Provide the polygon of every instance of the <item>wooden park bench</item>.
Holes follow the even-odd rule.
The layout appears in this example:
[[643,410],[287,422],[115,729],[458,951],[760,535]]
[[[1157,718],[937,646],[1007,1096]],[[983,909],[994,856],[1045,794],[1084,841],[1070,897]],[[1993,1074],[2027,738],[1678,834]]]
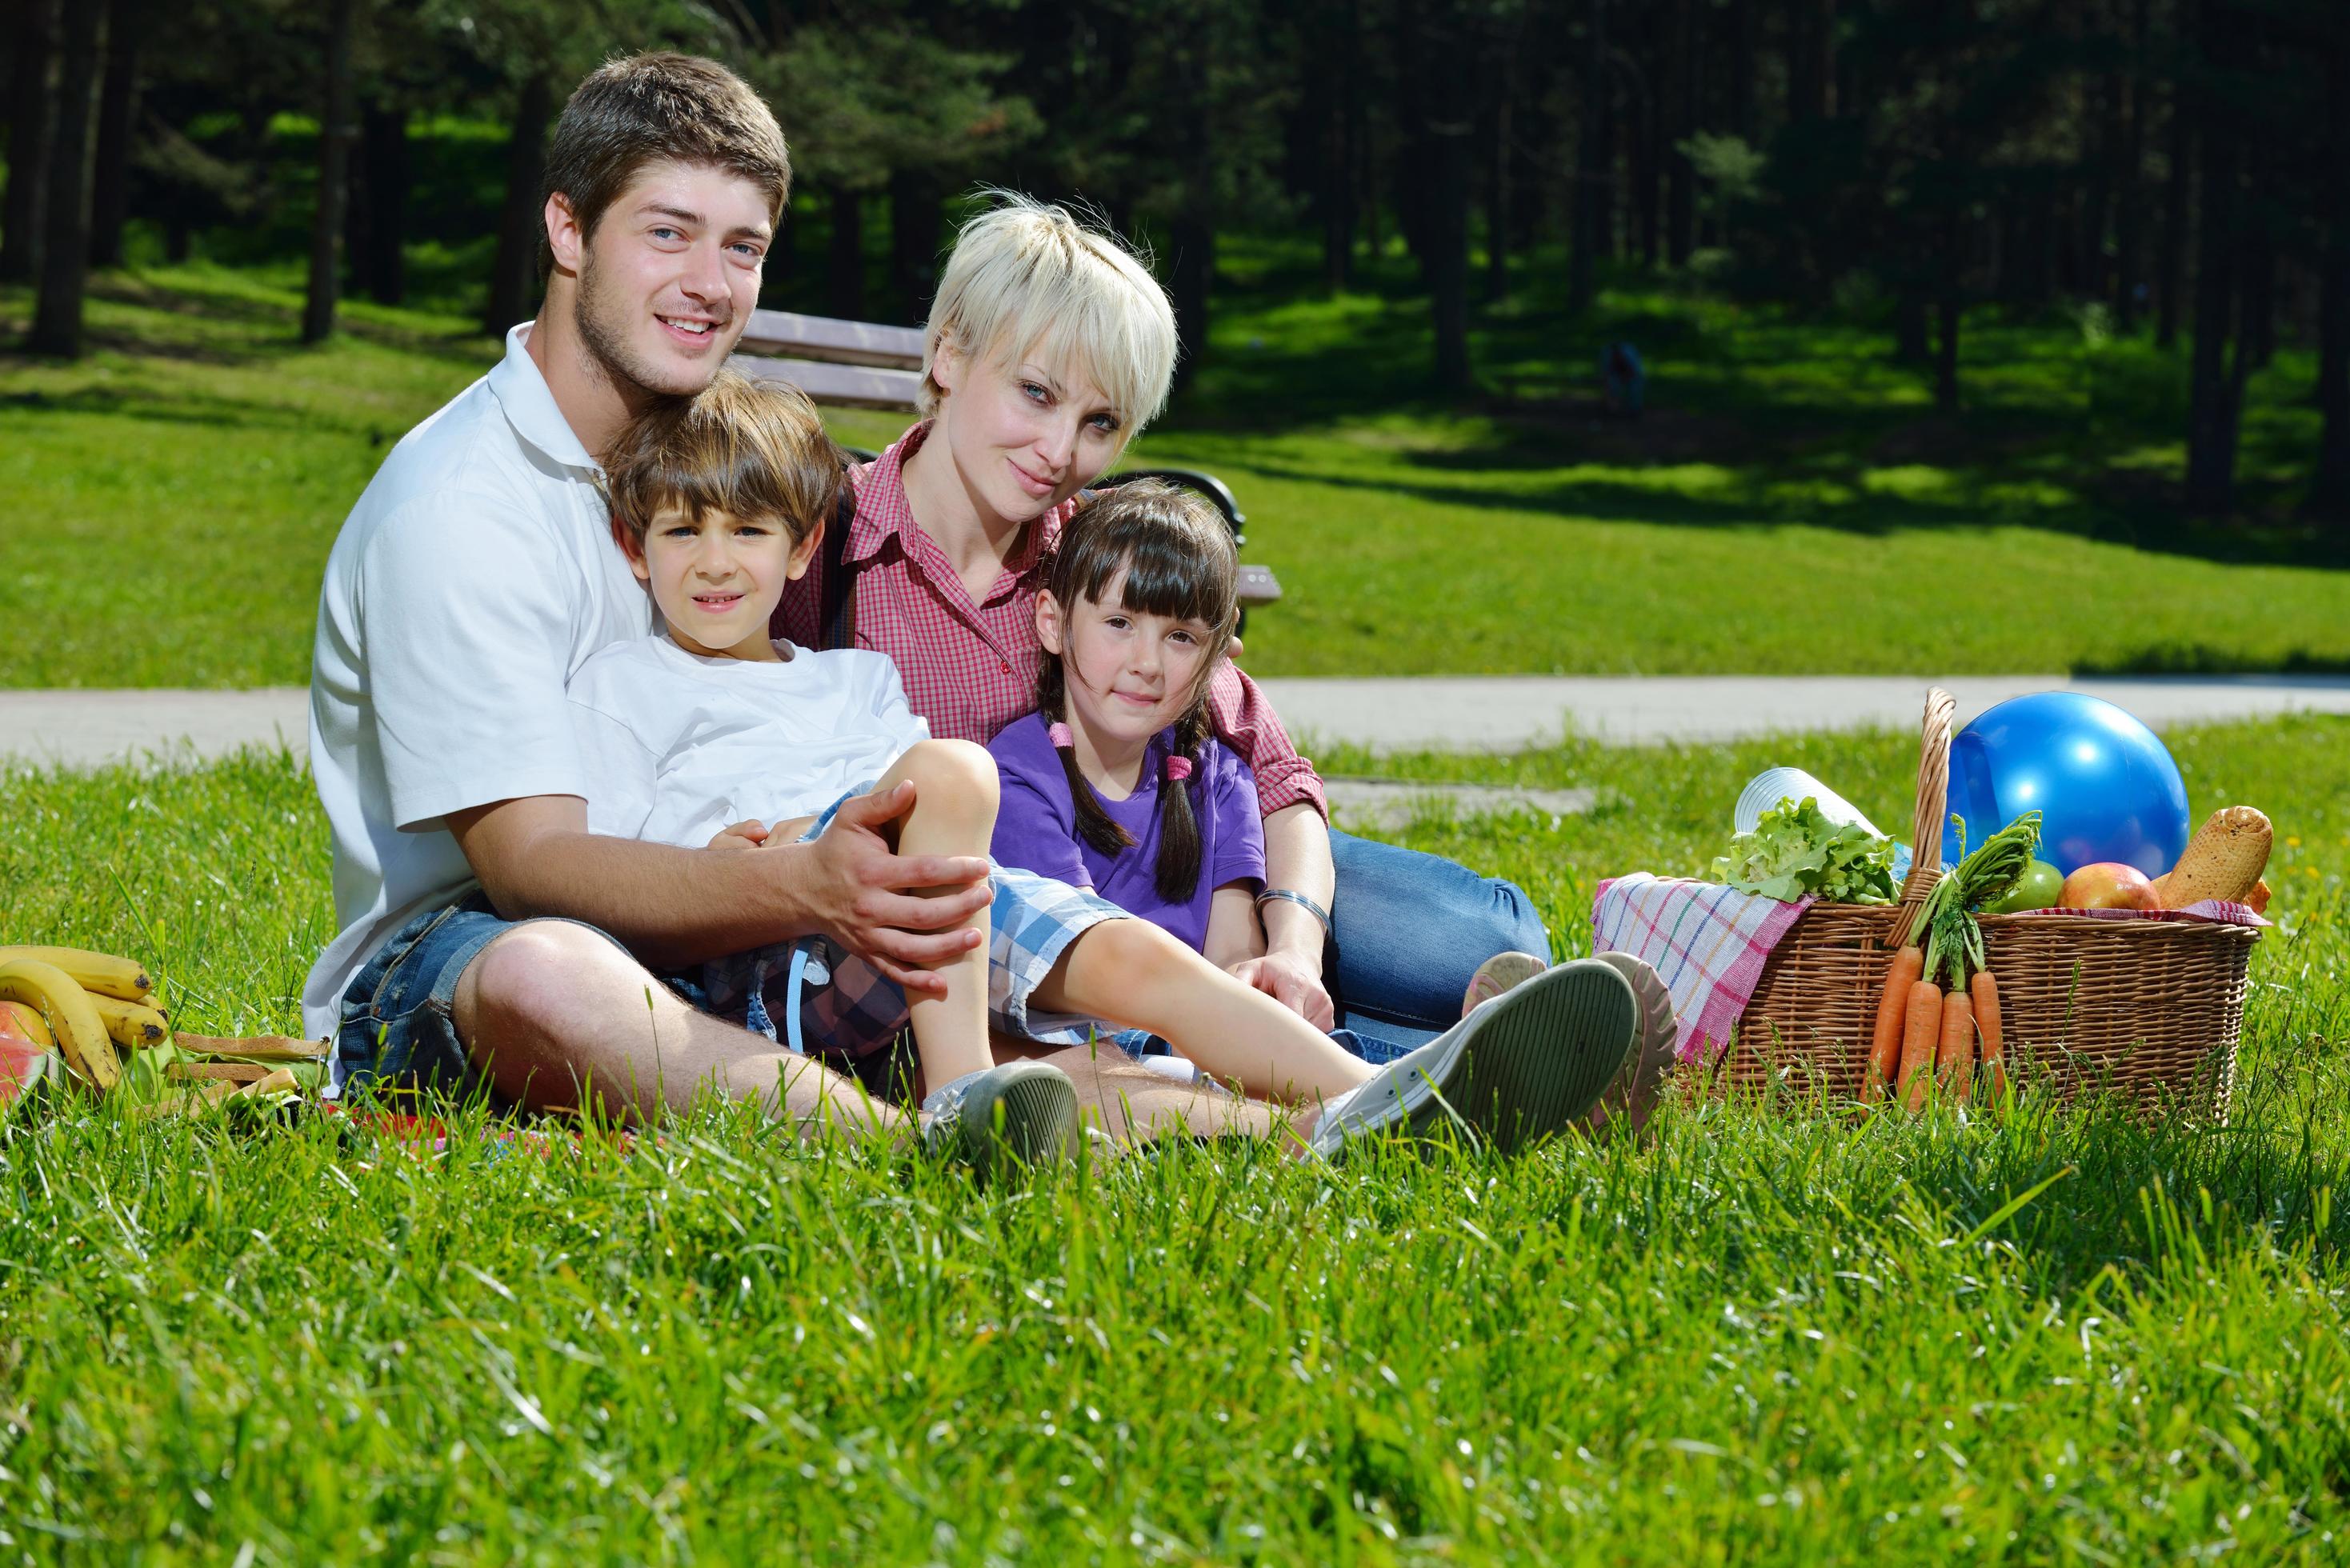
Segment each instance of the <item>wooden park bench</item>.
[[[920,329],[757,309],[739,341],[734,364],[747,375],[792,383],[819,405],[915,413],[923,358],[923,334]],[[1244,518],[1230,488],[1214,475],[1185,469],[1122,470],[1101,483],[1106,485],[1149,476],[1189,488],[1211,501],[1228,524],[1237,549],[1245,547]],[[1279,600],[1283,591],[1270,568],[1244,563],[1240,567],[1239,599],[1243,614]],[[856,454],[868,461],[877,454],[858,450]]]

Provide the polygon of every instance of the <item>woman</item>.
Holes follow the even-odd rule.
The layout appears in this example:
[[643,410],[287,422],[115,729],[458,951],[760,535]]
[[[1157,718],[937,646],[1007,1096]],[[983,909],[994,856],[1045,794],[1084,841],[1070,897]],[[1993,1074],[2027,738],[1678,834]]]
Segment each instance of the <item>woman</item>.
[[[943,273],[927,330],[920,421],[858,475],[854,524],[785,594],[775,630],[810,647],[848,643],[889,654],[932,733],[983,742],[1034,706],[1039,659],[1034,607],[1052,548],[1086,485],[1105,472],[1167,400],[1178,346],[1172,312],[1162,288],[1114,236],[1086,228],[1064,209],[1010,195],[963,231]],[[1549,961],[1548,937],[1523,891],[1438,858],[1328,829],[1323,785],[1253,682],[1228,662],[1210,688],[1215,732],[1254,771],[1263,815],[1267,885],[1258,899],[1265,951],[1232,969],[1325,1029],[1349,1027],[1384,1059],[1430,1039],[1458,1018],[1478,965],[1513,949]]]

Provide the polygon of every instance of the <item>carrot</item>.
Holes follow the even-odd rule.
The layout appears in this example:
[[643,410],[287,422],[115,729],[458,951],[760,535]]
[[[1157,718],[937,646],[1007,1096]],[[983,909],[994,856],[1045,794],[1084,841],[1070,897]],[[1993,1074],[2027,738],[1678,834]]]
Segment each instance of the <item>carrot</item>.
[[1914,942],[1900,949],[1892,959],[1878,1005],[1863,1088],[1863,1099],[1872,1103],[1881,1098],[1886,1086],[1900,1065],[1904,1015],[1909,987],[1922,976],[1923,950]]
[[1975,1044],[1972,1003],[1966,993],[1955,991],[1946,998],[1942,1012],[1937,1071],[1945,1091],[1963,1105],[1970,1096]]
[[1900,1067],[1898,1090],[1912,1111],[1922,1110],[1930,1078],[1944,1001],[1939,988],[1930,980],[1920,979],[1910,985],[1906,1004]]
[[2004,1097],[2006,1087],[1999,991],[1995,981],[1989,971],[1978,971],[1971,982],[1974,1013],[1981,1038],[1981,1063],[1986,1075],[1985,1094],[1994,1102]]

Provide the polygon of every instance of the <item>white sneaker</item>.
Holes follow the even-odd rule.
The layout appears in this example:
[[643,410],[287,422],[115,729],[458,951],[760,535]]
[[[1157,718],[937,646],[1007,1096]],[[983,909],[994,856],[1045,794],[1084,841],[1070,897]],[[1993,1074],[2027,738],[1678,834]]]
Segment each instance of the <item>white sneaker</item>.
[[1081,1132],[1074,1084],[1061,1069],[1039,1061],[1014,1061],[966,1075],[928,1094],[921,1107],[922,1147],[969,1162],[983,1179],[1002,1174],[1008,1166],[1029,1167],[1074,1158]]
[[1477,1140],[1511,1153],[1565,1128],[1590,1109],[1617,1075],[1634,1043],[1640,1012],[1632,987],[1616,969],[1586,959],[1552,968],[1485,1002],[1447,1033],[1383,1068],[1371,1080],[1323,1104],[1310,1142],[1316,1153],[1332,1156],[1351,1137],[1386,1129],[1417,1134],[1448,1120]]

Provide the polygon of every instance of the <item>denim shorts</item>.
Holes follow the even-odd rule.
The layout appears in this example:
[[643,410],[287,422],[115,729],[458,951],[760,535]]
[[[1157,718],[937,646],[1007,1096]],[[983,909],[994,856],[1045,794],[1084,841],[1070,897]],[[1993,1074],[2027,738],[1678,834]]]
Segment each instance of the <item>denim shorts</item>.
[[[696,975],[664,977],[693,1005],[766,1035],[796,1053],[816,1055],[829,1066],[871,1083],[870,1059],[891,1051],[910,1017],[902,988],[828,938],[817,936],[728,956],[703,965]],[[1097,1037],[1139,1054],[1149,1038],[1145,1031],[1122,1031],[1087,1018],[1045,1013],[1030,1002],[1072,941],[1095,924],[1134,917],[1093,892],[992,861],[988,1018],[995,1030],[1046,1044],[1080,1045]],[[800,842],[818,836],[847,801],[871,790],[870,784],[847,792],[816,819]]]
[[[484,1086],[456,1034],[453,1019],[454,994],[465,969],[494,939],[521,924],[495,915],[485,895],[477,889],[456,903],[420,913],[395,931],[359,971],[345,992],[329,1065],[332,1081],[345,1091],[369,1086],[437,1088],[462,1096]],[[608,937],[598,927],[565,920]]]

